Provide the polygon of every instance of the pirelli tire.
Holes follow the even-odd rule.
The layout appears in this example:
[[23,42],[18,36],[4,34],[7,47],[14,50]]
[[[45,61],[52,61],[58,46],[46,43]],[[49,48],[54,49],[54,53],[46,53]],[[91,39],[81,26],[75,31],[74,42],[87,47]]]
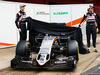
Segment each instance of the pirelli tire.
[[28,48],[29,42],[22,40],[23,41],[19,41],[16,48],[16,56],[27,57],[30,55],[30,54],[27,48]]
[[78,63],[79,57],[79,49],[78,44],[76,40],[70,40],[67,44],[67,56],[75,56],[77,58],[75,58],[77,61]]

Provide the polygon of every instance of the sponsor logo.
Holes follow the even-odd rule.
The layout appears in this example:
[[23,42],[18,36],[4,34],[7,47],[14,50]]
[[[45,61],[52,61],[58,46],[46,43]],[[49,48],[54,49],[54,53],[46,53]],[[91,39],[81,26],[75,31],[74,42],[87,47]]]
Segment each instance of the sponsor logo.
[[66,61],[56,61],[53,63],[58,64],[66,63]]
[[53,12],[53,15],[68,15],[68,12]]
[[37,12],[36,15],[49,15],[49,13],[43,12]]

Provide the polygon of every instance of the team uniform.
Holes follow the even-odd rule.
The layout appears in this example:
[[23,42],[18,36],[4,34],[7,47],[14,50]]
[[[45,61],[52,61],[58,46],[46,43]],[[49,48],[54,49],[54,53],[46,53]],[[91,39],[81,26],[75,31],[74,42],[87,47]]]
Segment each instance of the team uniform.
[[18,29],[20,28],[21,29],[20,36],[20,40],[26,40],[27,36],[26,21],[25,17],[26,19],[26,13],[21,11],[19,11],[16,16],[16,18],[15,23]]
[[90,43],[91,35],[92,33],[93,46],[95,49],[96,47],[96,28],[98,28],[98,26],[96,26],[97,24],[96,25],[97,21],[97,17],[95,13],[89,13],[89,12],[85,14],[81,23],[84,21],[86,21],[86,31],[87,39],[87,43],[88,49],[90,47]]

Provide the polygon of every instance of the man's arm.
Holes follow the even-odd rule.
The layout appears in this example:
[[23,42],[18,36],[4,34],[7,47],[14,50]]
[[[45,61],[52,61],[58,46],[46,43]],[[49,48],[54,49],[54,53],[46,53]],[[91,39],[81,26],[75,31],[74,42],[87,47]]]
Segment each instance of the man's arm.
[[95,17],[96,28],[98,28],[98,18],[96,14]]
[[95,19],[96,31],[98,32],[99,31],[98,26],[98,19],[97,15],[95,15]]
[[17,28],[20,28],[19,24],[18,24],[20,16],[21,15],[17,14],[16,17],[15,23]]
[[17,29],[18,27],[18,31],[21,32],[21,30],[19,24],[18,25],[19,21],[20,15],[18,14],[17,13],[15,22]]
[[87,17],[88,16],[84,15],[82,20],[79,26],[80,28],[83,22],[84,22]]

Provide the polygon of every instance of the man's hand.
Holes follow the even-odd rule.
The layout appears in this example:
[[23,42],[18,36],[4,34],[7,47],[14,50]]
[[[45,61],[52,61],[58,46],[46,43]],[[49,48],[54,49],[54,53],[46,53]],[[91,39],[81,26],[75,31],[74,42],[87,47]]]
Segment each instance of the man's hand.
[[79,26],[76,26],[76,28],[79,28]]
[[99,32],[99,29],[97,27],[96,32]]
[[81,25],[80,23],[77,27],[76,25],[76,28],[80,28],[81,26]]
[[21,29],[19,27],[18,31],[21,32]]
[[76,28],[80,28],[81,24],[80,23],[77,27],[76,25]]

